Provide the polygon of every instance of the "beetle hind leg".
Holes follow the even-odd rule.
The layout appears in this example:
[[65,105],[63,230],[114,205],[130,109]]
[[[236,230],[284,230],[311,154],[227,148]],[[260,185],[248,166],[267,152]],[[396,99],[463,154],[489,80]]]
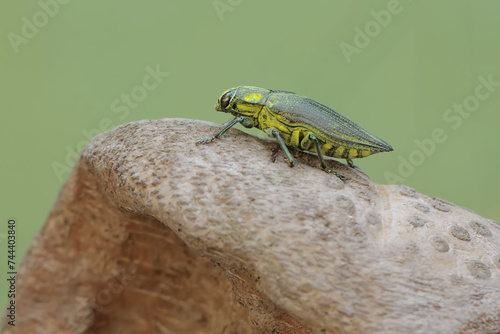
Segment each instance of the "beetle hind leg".
[[333,174],[343,180],[349,179],[345,176],[327,167],[321,149],[320,145],[315,135],[311,133],[308,137],[314,144],[316,148],[316,151],[322,167],[325,172]]

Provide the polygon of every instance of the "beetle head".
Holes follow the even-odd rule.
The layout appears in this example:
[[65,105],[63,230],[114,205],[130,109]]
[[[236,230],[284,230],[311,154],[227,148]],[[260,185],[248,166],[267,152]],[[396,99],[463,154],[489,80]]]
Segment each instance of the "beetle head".
[[238,89],[238,87],[234,88],[232,88],[227,90],[222,94],[217,103],[215,106],[215,110],[225,112],[232,112],[230,105],[231,100],[232,100],[236,93]]
[[224,92],[219,99],[215,107],[215,110],[230,113],[235,116],[239,116],[256,117],[262,108],[270,92],[269,90],[250,86],[241,86],[229,89]]

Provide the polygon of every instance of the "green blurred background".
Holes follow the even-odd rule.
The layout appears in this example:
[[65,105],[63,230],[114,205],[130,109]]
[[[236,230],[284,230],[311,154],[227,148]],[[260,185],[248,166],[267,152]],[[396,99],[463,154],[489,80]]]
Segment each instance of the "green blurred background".
[[[500,87],[500,46],[498,38],[500,2],[494,0],[470,1],[379,0],[365,1],[271,1],[267,0],[147,1],[142,2],[106,1],[29,0],[0,3],[1,46],[0,85],[2,176],[0,241],[5,273],[7,218],[16,218],[18,239],[16,263],[20,261],[36,232],[40,229],[76,159],[76,154],[91,136],[119,124],[144,119],[179,117],[201,119],[223,124],[229,116],[214,111],[213,106],[223,90],[238,85],[251,85],[297,92],[328,105],[393,145],[395,152],[381,154],[355,162],[377,183],[404,183],[429,196],[436,196],[472,209],[484,217],[500,220],[498,165],[499,161]],[[442,129],[446,142],[429,144],[432,131]],[[473,111],[463,116],[449,108],[465,102]],[[156,81],[149,77],[143,82],[148,73],[157,70],[163,73]],[[416,140],[428,143],[426,155],[416,144]],[[480,78],[489,79],[496,83],[480,87]],[[477,89],[482,98],[476,100]]]

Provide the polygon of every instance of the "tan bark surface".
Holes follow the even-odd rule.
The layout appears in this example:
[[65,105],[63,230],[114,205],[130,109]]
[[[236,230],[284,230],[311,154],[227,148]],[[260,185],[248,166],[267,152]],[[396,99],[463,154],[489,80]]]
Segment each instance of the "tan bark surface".
[[95,137],[83,152],[43,228],[35,239],[19,271],[16,328],[4,324],[4,333],[500,333],[500,225],[452,203],[420,194],[406,186],[376,185],[363,173],[331,160],[328,164],[351,179],[345,182],[322,171],[315,155],[292,151],[298,166],[289,169],[280,150],[275,163],[271,162],[272,148],[279,147],[276,142],[251,136],[235,129],[213,144],[195,146],[194,141],[214,134],[221,126],[196,120],[165,119],[130,123]]

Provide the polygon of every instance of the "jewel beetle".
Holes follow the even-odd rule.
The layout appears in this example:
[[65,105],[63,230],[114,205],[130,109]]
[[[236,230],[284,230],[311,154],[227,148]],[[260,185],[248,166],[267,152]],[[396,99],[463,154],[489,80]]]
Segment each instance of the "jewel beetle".
[[278,140],[289,162],[290,167],[296,165],[287,147],[288,146],[301,150],[317,153],[322,167],[327,173],[332,173],[342,179],[346,179],[346,177],[327,167],[323,156],[345,159],[350,167],[354,167],[352,159],[366,157],[376,153],[393,151],[392,147],[385,141],[374,135],[332,109],[310,98],[286,91],[278,90],[272,90],[250,86],[241,86],[224,91],[215,107],[216,110],[232,114],[234,118],[217,134],[209,138],[198,140],[195,144],[203,144],[212,142],[238,123],[248,128],[256,127]]

